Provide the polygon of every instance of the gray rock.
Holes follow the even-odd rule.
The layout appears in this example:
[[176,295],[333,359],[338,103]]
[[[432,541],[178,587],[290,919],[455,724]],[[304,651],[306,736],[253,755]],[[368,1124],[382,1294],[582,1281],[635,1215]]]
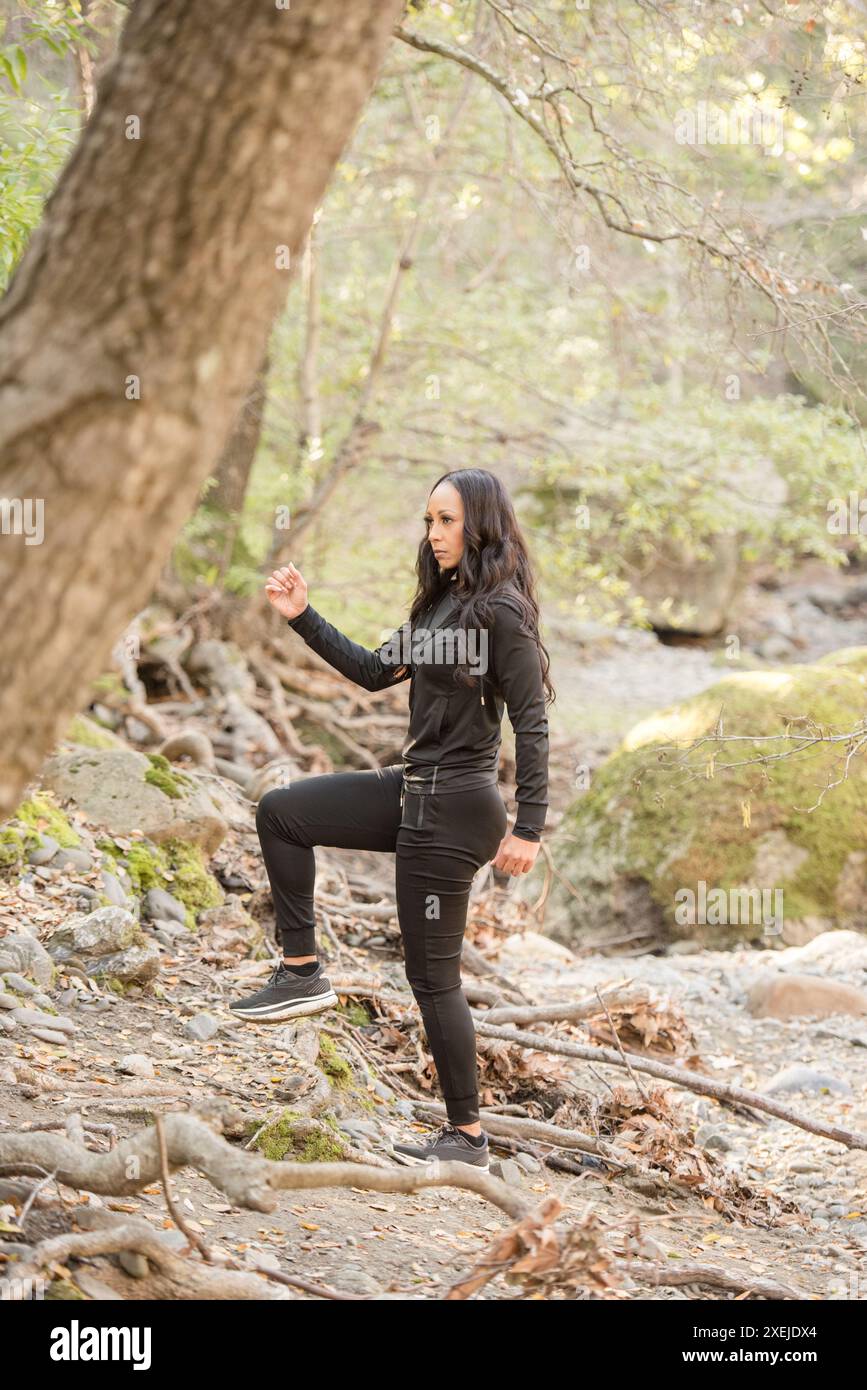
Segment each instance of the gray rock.
[[111,905],[119,907],[128,907],[128,895],[118,877],[111,871],[102,868],[100,876],[104,893],[109,899]]
[[19,997],[8,993],[0,992],[0,1010],[12,1010],[21,1007]]
[[[22,932],[5,938],[2,944],[3,962],[0,967],[5,972],[8,968],[5,963],[7,957],[11,962],[11,968],[19,972],[25,972],[41,987],[51,986],[55,971],[53,962],[49,953],[37,938]],[[27,989],[29,993],[32,988],[27,981]]]
[[146,1278],[150,1271],[147,1258],[139,1252],[125,1250],[118,1252],[118,1262],[127,1274],[135,1278]]
[[251,1267],[279,1272],[280,1268],[280,1262],[277,1256],[273,1252],[267,1251],[249,1250],[246,1254],[246,1261]]
[[821,1072],[806,1066],[795,1064],[776,1073],[763,1089],[768,1094],[805,1091],[816,1095],[828,1090],[832,1094],[851,1095],[852,1089],[848,1082],[830,1074]]
[[31,1036],[43,1041],[56,1044],[66,1045],[70,1040],[65,1033],[45,1027],[38,1027],[30,1026],[28,1030]]
[[381,1137],[379,1127],[372,1121],[361,1119],[351,1118],[341,1122],[340,1128],[344,1130],[351,1135],[356,1135],[378,1139]]
[[199,1041],[206,1041],[213,1037],[220,1029],[220,1021],[206,1012],[202,1012],[187,1020],[183,1027],[186,1035]]
[[158,920],[164,923],[173,921],[183,925],[186,921],[186,913],[184,904],[166,890],[159,888],[151,888],[144,896],[142,903],[142,910],[143,916],[150,920]]
[[88,914],[74,916],[48,939],[47,946],[52,957],[59,963],[74,956],[81,960],[88,975],[99,977],[113,976],[124,982],[144,983],[156,976],[161,968],[158,946],[144,937],[139,924],[129,911],[118,907],[102,907]]
[[19,973],[15,972],[6,972],[4,978],[7,987],[27,996],[34,996],[39,993],[38,987],[31,981]]
[[21,1023],[28,1027],[47,1027],[62,1033],[72,1033],[77,1031],[77,1024],[72,1020],[56,1015],[46,1013],[33,1009],[20,1007],[13,1010],[11,1016]]
[[78,998],[79,992],[77,988],[73,986],[60,992],[57,1001],[62,1007],[67,1008],[74,1005]]
[[707,1150],[718,1150],[724,1152],[730,1151],[732,1147],[731,1143],[717,1127],[711,1123],[704,1123],[696,1131],[695,1140],[698,1146]]
[[346,1264],[341,1267],[339,1275],[339,1284],[341,1288],[349,1292],[371,1295],[378,1295],[381,1290],[380,1284],[364,1269],[360,1266],[352,1264]]
[[60,847],[49,862],[51,868],[71,870],[86,872],[93,867],[93,858],[86,850],[68,847]]
[[151,1079],[156,1075],[153,1060],[144,1054],[126,1054],[118,1064],[118,1069],[122,1072],[143,1078]]
[[[522,1186],[522,1173],[521,1168],[515,1160],[509,1158],[498,1161],[497,1165],[498,1171],[498,1176],[509,1185],[516,1186]],[[491,1167],[493,1171],[494,1165],[492,1162]]]
[[59,843],[51,836],[43,834],[40,836],[41,844],[39,848],[30,852],[27,857],[30,864],[35,865],[44,865],[48,864],[60,848]]
[[136,830],[157,843],[173,837],[201,845],[208,856],[216,851],[228,831],[228,825],[209,796],[204,784],[189,770],[172,769],[171,787],[178,795],[169,794],[162,786],[148,757],[132,749],[101,749],[79,748],[74,751],[61,751],[52,756],[41,770],[44,782],[64,800],[70,799],[84,812],[89,820],[106,827],[110,834],[124,835]]
[[9,1013],[2,1013],[0,1016],[0,1031],[7,1033],[13,1032],[17,1027],[16,1021]]

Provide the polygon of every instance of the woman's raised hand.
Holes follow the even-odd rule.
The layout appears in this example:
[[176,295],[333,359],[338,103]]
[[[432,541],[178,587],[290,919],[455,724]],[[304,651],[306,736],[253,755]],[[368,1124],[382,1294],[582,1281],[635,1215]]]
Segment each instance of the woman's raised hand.
[[266,593],[271,604],[282,617],[288,620],[299,616],[308,605],[307,584],[299,570],[291,563],[274,571],[266,582],[265,587]]

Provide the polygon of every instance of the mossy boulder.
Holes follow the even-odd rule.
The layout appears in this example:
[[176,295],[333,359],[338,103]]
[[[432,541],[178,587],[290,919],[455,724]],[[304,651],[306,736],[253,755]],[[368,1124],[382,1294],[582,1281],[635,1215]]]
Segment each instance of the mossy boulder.
[[252,1146],[271,1161],[316,1162],[336,1162],[345,1160],[349,1155],[345,1137],[341,1136],[333,1115],[329,1112],[320,1120],[311,1118],[291,1109],[286,1109],[262,1129],[256,1120],[250,1123],[250,1135],[257,1134]]
[[229,828],[204,786],[192,773],[180,773],[161,755],[146,756],[132,749],[90,749],[58,752],[44,765],[43,780],[63,801],[70,800],[82,810],[89,822],[106,828],[111,834],[125,835],[137,830],[158,844],[172,838],[200,845],[207,855],[215,853]]
[[76,914],[51,934],[45,943],[47,951],[58,965],[70,960],[81,963],[89,976],[111,982],[142,984],[154,979],[160,971],[160,957],[158,947],[144,933],[134,916],[124,909],[116,907],[101,907],[88,914]]
[[832,927],[867,929],[867,749],[857,752],[845,770],[850,743],[825,741],[858,730],[867,715],[867,648],[852,648],[832,654],[814,664],[732,674],[697,696],[643,720],[594,775],[590,787],[569,807],[558,833],[558,867],[569,886],[556,882],[549,905],[548,934],[573,946],[582,939],[650,935],[666,940],[689,938],[712,948],[756,940],[765,946],[799,944]]
[[184,904],[186,925],[192,930],[197,924],[198,913],[222,906],[225,896],[219,883],[209,871],[203,851],[199,846],[177,838],[169,838],[159,845],[147,840],[138,840],[124,849],[108,836],[98,840],[98,847],[126,871],[135,895],[142,896],[154,889],[163,889]]

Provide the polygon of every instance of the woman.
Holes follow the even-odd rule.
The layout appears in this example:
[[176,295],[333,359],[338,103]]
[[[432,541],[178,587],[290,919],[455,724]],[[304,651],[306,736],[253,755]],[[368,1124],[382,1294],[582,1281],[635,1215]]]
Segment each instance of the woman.
[[[488,1170],[488,1142],[479,1122],[476,1045],[472,1017],[461,987],[460,963],[470,889],[476,872],[490,859],[503,873],[527,874],[536,860],[547,811],[548,733],[546,702],[553,699],[546,652],[537,635],[538,612],[528,554],[508,496],[497,476],[480,468],[444,474],[431,491],[417,561],[418,585],[407,622],[374,652],[351,641],[311,607],[304,578],[293,563],[274,572],[265,586],[272,605],[316,653],[367,690],[377,691],[409,679],[410,723],[400,765],[310,777],[265,793],[257,807],[257,828],[272,890],[283,957],[265,989],[230,1006],[234,1014],[258,1023],[313,1013],[338,1002],[317,958],[314,918],[315,845],[394,852],[396,856],[396,902],[408,980],[418,1003],[446,1105],[448,1121],[426,1145],[394,1145],[407,1160],[459,1159]],[[500,733],[504,702],[516,735],[516,825],[508,832],[506,809],[498,788]]]

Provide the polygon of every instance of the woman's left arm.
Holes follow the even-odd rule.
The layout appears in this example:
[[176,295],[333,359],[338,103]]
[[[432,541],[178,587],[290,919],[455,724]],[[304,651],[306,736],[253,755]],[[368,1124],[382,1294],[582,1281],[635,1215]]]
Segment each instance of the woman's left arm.
[[533,635],[521,628],[522,615],[510,602],[500,600],[497,604],[492,636],[492,661],[494,678],[503,695],[515,735],[517,816],[514,830],[504,838],[494,862],[495,866],[513,874],[530,871],[537,856],[548,808],[548,776],[549,734],[539,648]]

